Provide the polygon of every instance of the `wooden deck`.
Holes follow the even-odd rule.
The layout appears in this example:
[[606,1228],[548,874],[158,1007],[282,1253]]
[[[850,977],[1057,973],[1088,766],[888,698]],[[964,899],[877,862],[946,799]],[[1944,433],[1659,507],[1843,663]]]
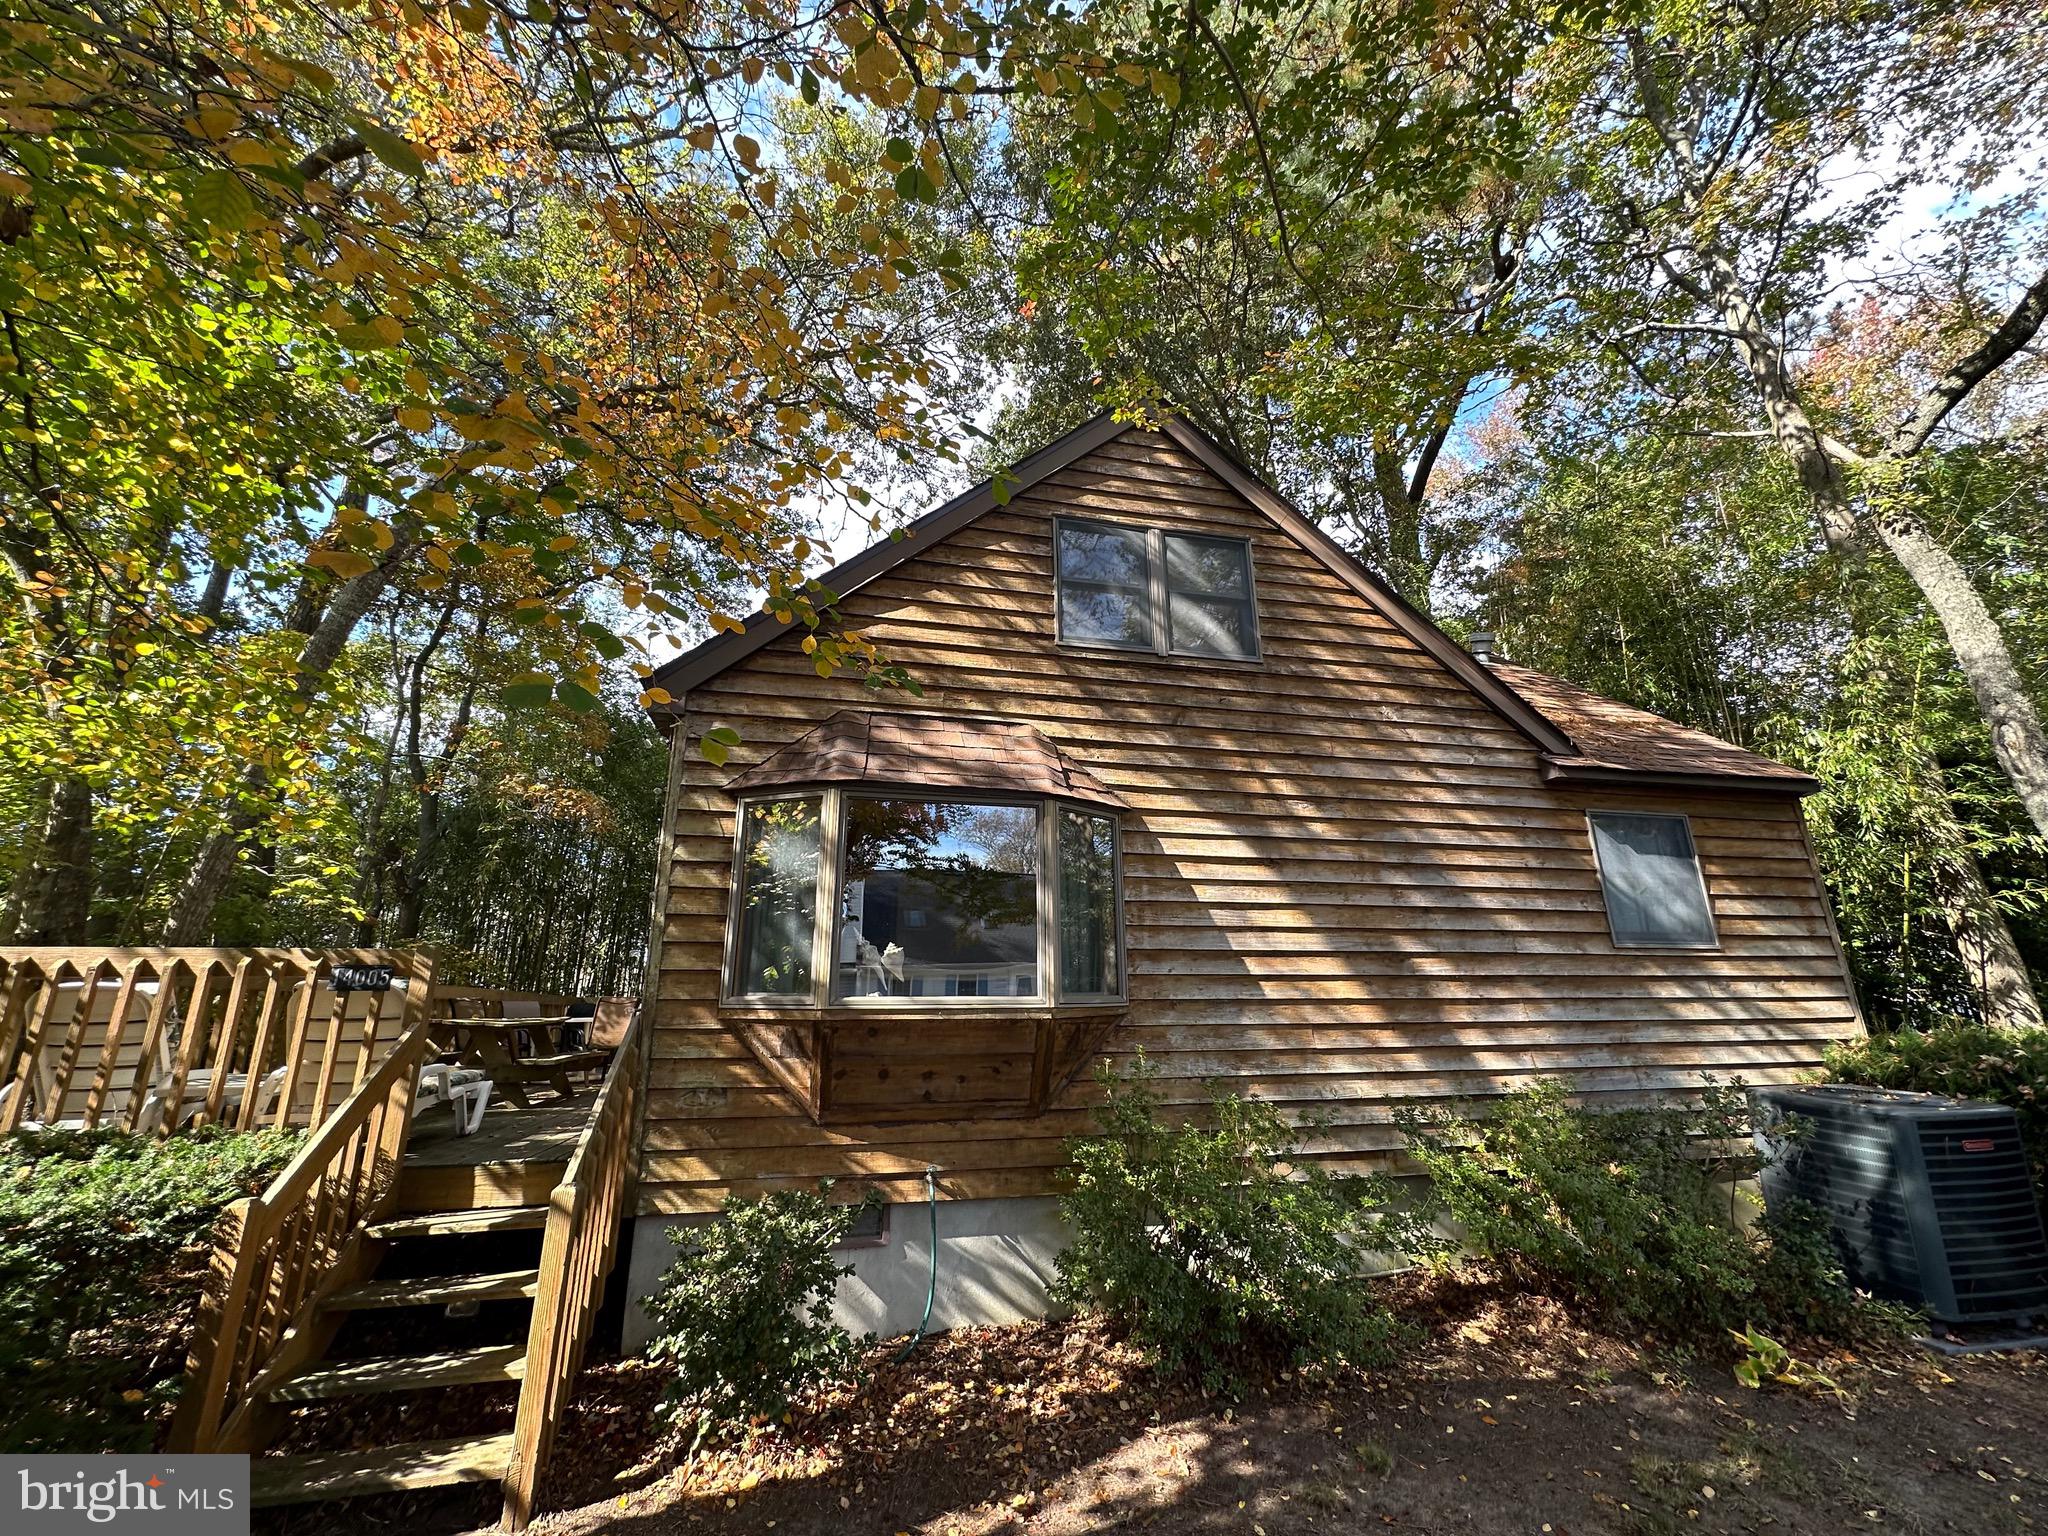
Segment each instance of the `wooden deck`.
[[439,1107],[420,1113],[407,1144],[396,1207],[399,1214],[542,1204],[563,1174],[595,1107],[595,1094],[587,1089],[572,1100],[548,1099],[529,1108],[493,1104],[474,1134],[458,1136],[453,1111]]
[[527,1161],[566,1163],[595,1106],[595,1094],[587,1088],[571,1101],[549,1099],[525,1109],[495,1102],[486,1112],[476,1132],[466,1137],[457,1134],[454,1111],[438,1106],[418,1113],[405,1151],[407,1167],[470,1167]]

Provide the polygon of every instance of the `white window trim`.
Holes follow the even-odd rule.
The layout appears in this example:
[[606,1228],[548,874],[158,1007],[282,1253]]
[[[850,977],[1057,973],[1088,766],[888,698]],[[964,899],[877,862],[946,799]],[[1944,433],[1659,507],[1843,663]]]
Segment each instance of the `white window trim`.
[[[1638,951],[1706,952],[1722,949],[1711,890],[1705,879],[1703,863],[1687,813],[1610,806],[1585,811],[1587,835],[1592,851],[1604,914],[1608,923],[1611,943],[1617,948]],[[1615,931],[1613,913],[1608,897],[1608,877],[1601,860],[1599,840],[1593,824],[1602,815],[1658,818],[1678,821],[1683,827],[1711,936],[1708,940],[1687,942],[1620,938]]]
[[[1176,536],[1239,544],[1243,551],[1247,587],[1246,600],[1251,612],[1251,649],[1247,655],[1238,656],[1197,649],[1178,649],[1171,645],[1170,593],[1167,586],[1165,544],[1169,531],[1160,527],[1116,522],[1097,518],[1055,516],[1052,552],[1056,644],[1077,649],[1152,654],[1165,657],[1242,666],[1260,663],[1263,658],[1262,635],[1253,547],[1251,537],[1171,529]],[[1146,556],[1146,615],[1151,637],[1150,643],[1071,637],[1066,634],[1061,594],[1065,579],[1060,570],[1060,531],[1068,526],[1139,535],[1144,541]]]
[[[1080,800],[892,785],[808,785],[748,794],[737,801],[729,866],[728,913],[720,976],[720,1008],[777,1010],[948,1011],[999,1013],[1042,1012],[1049,1008],[1124,1006],[1128,995],[1128,943],[1124,912],[1121,817],[1111,808]],[[1038,819],[1037,946],[1039,993],[1026,997],[930,995],[834,998],[838,920],[844,886],[844,827],[847,800],[857,797],[975,805],[1016,805],[1034,808]],[[814,915],[812,986],[809,993],[743,994],[730,991],[738,968],[742,890],[740,856],[747,809],[753,805],[816,797],[820,799],[820,871]],[[1057,816],[1063,807],[1110,820],[1113,827],[1112,884],[1118,989],[1112,993],[1064,994],[1058,986],[1059,898],[1057,864]]]

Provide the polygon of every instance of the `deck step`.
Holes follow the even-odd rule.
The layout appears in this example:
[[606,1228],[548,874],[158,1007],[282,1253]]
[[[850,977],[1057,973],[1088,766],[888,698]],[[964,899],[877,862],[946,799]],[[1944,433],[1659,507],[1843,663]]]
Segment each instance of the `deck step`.
[[398,1278],[367,1282],[337,1291],[320,1303],[326,1311],[354,1311],[532,1297],[537,1293],[540,1272],[536,1267],[496,1273],[440,1277]]
[[464,1482],[501,1480],[510,1461],[514,1436],[505,1434],[469,1439],[448,1439],[400,1444],[367,1451],[254,1458],[250,1469],[252,1505],[264,1506],[321,1501]]
[[380,1357],[322,1365],[308,1370],[269,1390],[268,1396],[273,1402],[292,1403],[461,1385],[521,1380],[526,1372],[525,1345],[517,1344],[418,1356]]
[[448,1211],[395,1219],[375,1224],[368,1228],[368,1235],[379,1240],[394,1241],[409,1238],[458,1235],[517,1230],[539,1229],[545,1226],[549,1212],[548,1205],[531,1205]]

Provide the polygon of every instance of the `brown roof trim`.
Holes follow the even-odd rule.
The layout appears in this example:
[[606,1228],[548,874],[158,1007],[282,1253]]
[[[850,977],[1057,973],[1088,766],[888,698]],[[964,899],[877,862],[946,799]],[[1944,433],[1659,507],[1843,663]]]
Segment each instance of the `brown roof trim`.
[[[1003,475],[978,484],[906,526],[900,537],[887,538],[819,576],[816,582],[840,599],[908,560],[1001,504],[994,492],[998,477],[1008,486],[1004,501],[1121,435],[1130,425],[1105,412],[1028,456]],[[648,680],[680,697],[792,629],[764,610],[747,618],[742,631],[722,633],[656,668]]]
[[1823,788],[1819,780],[1803,774],[1786,773],[1774,776],[1652,770],[1592,762],[1574,757],[1545,754],[1542,759],[1542,776],[1546,782],[1571,785],[1683,789],[1747,795],[1784,795],[1801,798]]
[[1549,753],[1563,755],[1578,751],[1570,738],[1505,684],[1314,523],[1199,430],[1178,417],[1164,419],[1162,429],[1247,500],[1269,516],[1348,585],[1382,611],[1403,634],[1447,668],[1507,720]]
[[838,783],[935,789],[956,797],[963,793],[989,792],[1033,798],[1085,801],[1117,809],[1127,808],[1123,800],[1049,738],[1026,722],[940,714],[839,710],[816,727],[728,781],[728,793]]

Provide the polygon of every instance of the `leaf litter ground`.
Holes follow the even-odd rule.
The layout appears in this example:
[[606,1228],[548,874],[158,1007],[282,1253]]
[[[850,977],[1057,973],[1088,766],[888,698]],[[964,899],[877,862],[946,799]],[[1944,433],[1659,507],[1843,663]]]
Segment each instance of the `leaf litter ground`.
[[[879,1347],[863,1385],[827,1394],[786,1425],[759,1428],[739,1444],[687,1458],[649,1428],[660,1380],[631,1360],[596,1364],[563,1424],[536,1529],[551,1536],[757,1535],[1077,1536],[1098,1531],[1276,1536],[1378,1531],[1647,1536],[1670,1532],[2027,1532],[2045,1519],[2036,1484],[2048,1462],[2048,1368],[2033,1354],[1936,1361],[1907,1348],[1820,1362],[1848,1394],[1743,1390],[1722,1365],[1688,1364],[1583,1324],[1554,1302],[1471,1276],[1400,1281],[1395,1304],[1425,1332],[1395,1368],[1370,1372],[1270,1372],[1233,1404],[1154,1377],[1137,1354],[1090,1321],[965,1329],[927,1340],[900,1367]],[[259,1515],[259,1529],[279,1534],[404,1530],[411,1536],[483,1528],[496,1517],[494,1489],[452,1489]],[[448,1394],[406,1436],[462,1433],[483,1405]],[[367,1445],[394,1427],[364,1418],[353,1431]]]

